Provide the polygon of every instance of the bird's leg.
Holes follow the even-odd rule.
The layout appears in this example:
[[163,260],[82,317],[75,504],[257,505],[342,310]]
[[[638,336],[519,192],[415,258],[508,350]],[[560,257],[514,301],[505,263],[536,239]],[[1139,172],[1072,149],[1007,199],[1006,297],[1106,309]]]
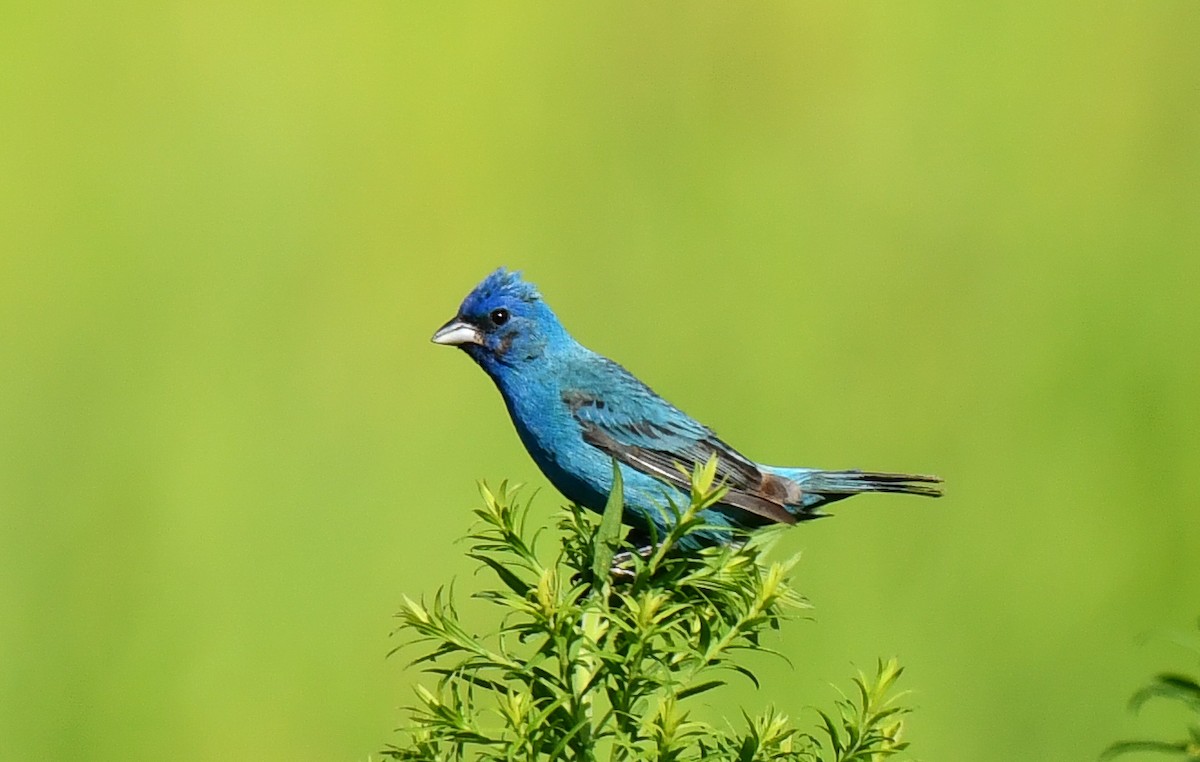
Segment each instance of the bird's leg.
[[650,545],[640,547],[633,551],[625,551],[618,553],[613,556],[613,565],[615,566],[630,562],[635,554],[645,559],[650,557],[655,547]]
[[633,551],[625,551],[613,555],[611,573],[614,578],[631,579],[635,577],[635,572],[631,569],[624,566],[633,560],[635,553],[643,559],[649,558],[654,550],[654,546],[649,545],[640,547]]

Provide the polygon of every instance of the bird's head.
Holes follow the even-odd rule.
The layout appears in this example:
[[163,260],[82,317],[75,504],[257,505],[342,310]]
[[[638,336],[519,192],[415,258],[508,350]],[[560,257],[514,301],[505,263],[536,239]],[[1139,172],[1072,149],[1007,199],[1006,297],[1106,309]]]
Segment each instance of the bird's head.
[[495,374],[504,366],[512,367],[535,360],[545,354],[547,349],[570,339],[554,314],[544,302],[534,286],[521,278],[520,273],[500,268],[485,278],[463,301],[455,317],[442,326],[431,338],[434,343],[460,347],[489,373]]

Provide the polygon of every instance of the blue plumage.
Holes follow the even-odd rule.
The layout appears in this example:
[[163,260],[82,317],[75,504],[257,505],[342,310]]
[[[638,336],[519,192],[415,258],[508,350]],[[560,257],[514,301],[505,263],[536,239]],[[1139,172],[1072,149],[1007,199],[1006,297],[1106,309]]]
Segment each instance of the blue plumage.
[[[596,511],[603,510],[612,484],[612,458],[620,464],[625,492],[625,521],[646,538],[653,528],[661,535],[671,515],[662,508],[670,498],[678,505],[686,504],[687,478],[680,470],[717,456],[718,477],[730,488],[722,503],[704,515],[711,525],[750,528],[770,523],[792,523],[822,516],[822,506],[857,493],[877,491],[939,496],[937,476],[773,467],[752,462],[717,437],[715,433],[666,401],[618,364],[585,348],[568,334],[534,286],[514,272],[500,269],[488,276],[465,298],[456,316],[433,335],[433,342],[461,347],[492,378],[501,393],[522,443],[550,482],[571,501]],[[715,531],[690,536],[692,546],[724,540],[727,533]]]

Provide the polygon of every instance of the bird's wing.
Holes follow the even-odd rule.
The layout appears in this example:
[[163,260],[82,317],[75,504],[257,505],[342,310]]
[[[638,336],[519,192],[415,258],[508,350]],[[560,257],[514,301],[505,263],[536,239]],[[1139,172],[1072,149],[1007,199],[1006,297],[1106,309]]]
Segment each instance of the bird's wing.
[[614,364],[619,372],[619,382],[614,393],[602,394],[590,390],[568,389],[561,396],[581,426],[585,441],[628,466],[685,491],[690,489],[690,481],[685,471],[715,455],[717,461],[716,477],[729,489],[721,503],[742,509],[773,522],[792,524],[797,520],[784,506],[799,503],[800,491],[795,483],[765,471],[722,441],[709,429],[672,406],[639,381]]

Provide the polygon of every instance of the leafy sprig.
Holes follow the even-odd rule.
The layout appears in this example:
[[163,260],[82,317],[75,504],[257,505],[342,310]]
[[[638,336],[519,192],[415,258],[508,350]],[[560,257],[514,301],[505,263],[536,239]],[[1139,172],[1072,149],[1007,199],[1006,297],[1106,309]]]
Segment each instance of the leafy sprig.
[[853,762],[882,759],[906,748],[900,739],[902,709],[889,695],[901,671],[894,661],[880,664],[876,676],[855,678],[856,692],[838,703],[835,715],[821,713],[823,726],[811,733],[798,730],[786,715],[769,708],[759,716],[744,715],[742,727],[716,728],[691,716],[688,700],[724,686],[731,675],[741,675],[758,685],[757,676],[737,659],[743,651],[768,651],[761,636],[808,606],[788,581],[797,559],[768,563],[762,556],[776,533],[769,530],[701,551],[681,552],[680,541],[691,532],[716,530],[704,521],[703,511],[721,500],[725,489],[715,482],[715,461],[693,470],[688,506],[665,506],[673,515],[672,528],[647,549],[632,548],[621,536],[622,489],[615,463],[613,495],[599,523],[577,505],[564,509],[559,522],[561,538],[552,554],[540,551],[545,538],[526,527],[527,504],[518,503],[516,487],[481,488],[483,500],[467,554],[494,574],[495,585],[473,595],[497,608],[496,631],[481,636],[468,631],[455,608],[453,590],[439,589],[429,600],[404,599],[398,632],[425,651],[412,662],[438,679],[433,686],[419,686],[402,742],[388,747],[384,755],[403,760],[657,760],[679,762],[707,759],[746,762]]
[[[1159,699],[1181,705],[1191,713],[1192,717],[1184,738],[1177,740],[1134,740],[1117,742],[1109,746],[1102,755],[1102,759],[1138,752],[1159,752],[1169,754],[1190,762],[1200,762],[1200,678],[1178,673],[1160,673],[1146,686],[1136,692],[1129,702],[1130,709],[1135,712],[1139,711],[1151,700]],[[1191,640],[1180,643],[1200,657],[1200,637],[1195,637]]]

